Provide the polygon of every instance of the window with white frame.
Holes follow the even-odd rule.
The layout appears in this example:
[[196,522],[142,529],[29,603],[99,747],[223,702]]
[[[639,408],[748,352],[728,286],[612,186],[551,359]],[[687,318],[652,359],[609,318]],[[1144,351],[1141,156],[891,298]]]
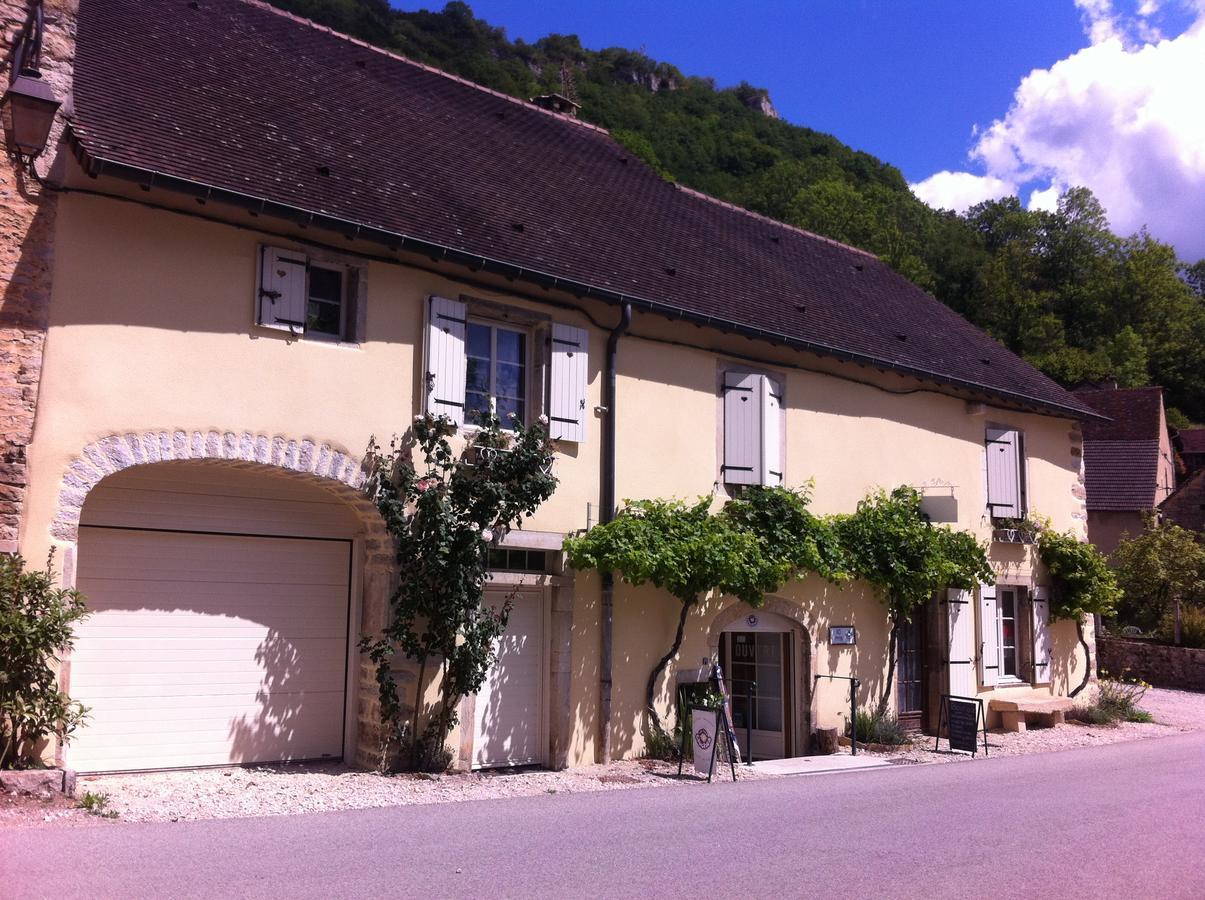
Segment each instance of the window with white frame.
[[426,357],[426,408],[431,414],[447,418],[459,425],[476,425],[486,413],[497,415],[505,426],[530,423],[540,411],[547,415],[550,436],[555,440],[580,443],[587,439],[589,372],[589,333],[583,328],[549,320],[545,316],[484,301],[467,302],[432,295],[428,302]]
[[1017,640],[1018,608],[1017,591],[1011,588],[1000,588],[998,592],[996,636],[999,648],[999,679],[1019,679],[1018,669]]
[[360,270],[355,266],[312,257],[303,251],[264,246],[260,248],[259,284],[256,309],[256,323],[262,327],[286,331],[295,336],[331,342],[352,342],[360,339],[358,316],[358,292],[362,282]]
[[528,334],[521,330],[483,321],[468,320],[466,334],[465,422],[469,424],[478,424],[491,414],[497,416],[505,428],[527,423]]
[[980,677],[985,687],[1032,682],[1038,684],[1049,682],[1051,649],[1048,618],[1048,588],[1038,586],[1031,589],[1016,585],[982,585],[980,589]]

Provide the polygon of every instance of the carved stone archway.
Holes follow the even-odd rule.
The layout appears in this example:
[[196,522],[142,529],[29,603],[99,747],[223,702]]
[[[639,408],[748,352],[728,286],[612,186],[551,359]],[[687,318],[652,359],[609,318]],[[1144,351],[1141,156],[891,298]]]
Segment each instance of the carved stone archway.
[[[106,478],[131,467],[183,461],[250,471],[270,469],[286,471],[320,488],[352,509],[362,528],[358,538],[363,548],[359,570],[360,592],[360,633],[372,633],[383,627],[395,574],[394,546],[376,506],[363,490],[366,474],[362,458],[319,441],[245,432],[191,431],[176,429],[110,435],[88,444],[70,464],[63,478],[50,534],[64,549],[63,572],[66,583],[74,583],[74,561],[83,506],[92,490]],[[362,659],[357,667],[354,694],[348,699],[356,711],[356,739],[348,761],[367,766],[375,763],[379,745],[379,711],[375,674],[370,663]],[[69,664],[62,675],[69,678]]]

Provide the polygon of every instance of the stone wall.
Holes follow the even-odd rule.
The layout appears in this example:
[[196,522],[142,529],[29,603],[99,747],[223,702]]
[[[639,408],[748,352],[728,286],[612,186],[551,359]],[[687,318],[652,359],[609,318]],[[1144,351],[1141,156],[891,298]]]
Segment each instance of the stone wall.
[[1144,680],[1155,686],[1197,691],[1205,691],[1205,649],[1195,649],[1158,644],[1145,640],[1130,639],[1101,635],[1097,641],[1100,668],[1116,676],[1127,670],[1128,675]]
[[[26,449],[32,437],[36,411],[53,271],[56,194],[19,169],[6,152],[0,160],[0,552],[17,552],[22,509],[27,484]],[[77,0],[47,0],[40,72],[64,104],[51,139],[53,148],[61,135],[65,109],[69,111]],[[0,85],[9,84],[13,40],[26,21],[29,5],[23,0],[0,0],[0,26],[3,36],[3,56],[0,62]],[[46,176],[54,166],[54,151],[48,151],[36,163],[40,175]]]

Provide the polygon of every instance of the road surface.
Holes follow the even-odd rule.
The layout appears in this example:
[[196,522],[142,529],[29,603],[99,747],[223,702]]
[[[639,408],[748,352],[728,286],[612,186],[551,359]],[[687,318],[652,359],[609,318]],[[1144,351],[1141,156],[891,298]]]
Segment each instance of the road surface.
[[1059,753],[676,789],[645,789],[248,819],[0,831],[0,897],[489,897],[909,897],[1205,897],[1205,732]]

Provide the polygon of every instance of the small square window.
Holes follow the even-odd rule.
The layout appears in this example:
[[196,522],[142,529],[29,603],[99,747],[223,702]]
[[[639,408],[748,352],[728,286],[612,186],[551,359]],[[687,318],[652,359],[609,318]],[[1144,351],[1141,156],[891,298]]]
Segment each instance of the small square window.
[[346,279],[344,270],[315,265],[311,265],[308,272],[307,293],[307,313],[305,331],[306,336],[324,340],[339,341],[345,339],[346,321]]

